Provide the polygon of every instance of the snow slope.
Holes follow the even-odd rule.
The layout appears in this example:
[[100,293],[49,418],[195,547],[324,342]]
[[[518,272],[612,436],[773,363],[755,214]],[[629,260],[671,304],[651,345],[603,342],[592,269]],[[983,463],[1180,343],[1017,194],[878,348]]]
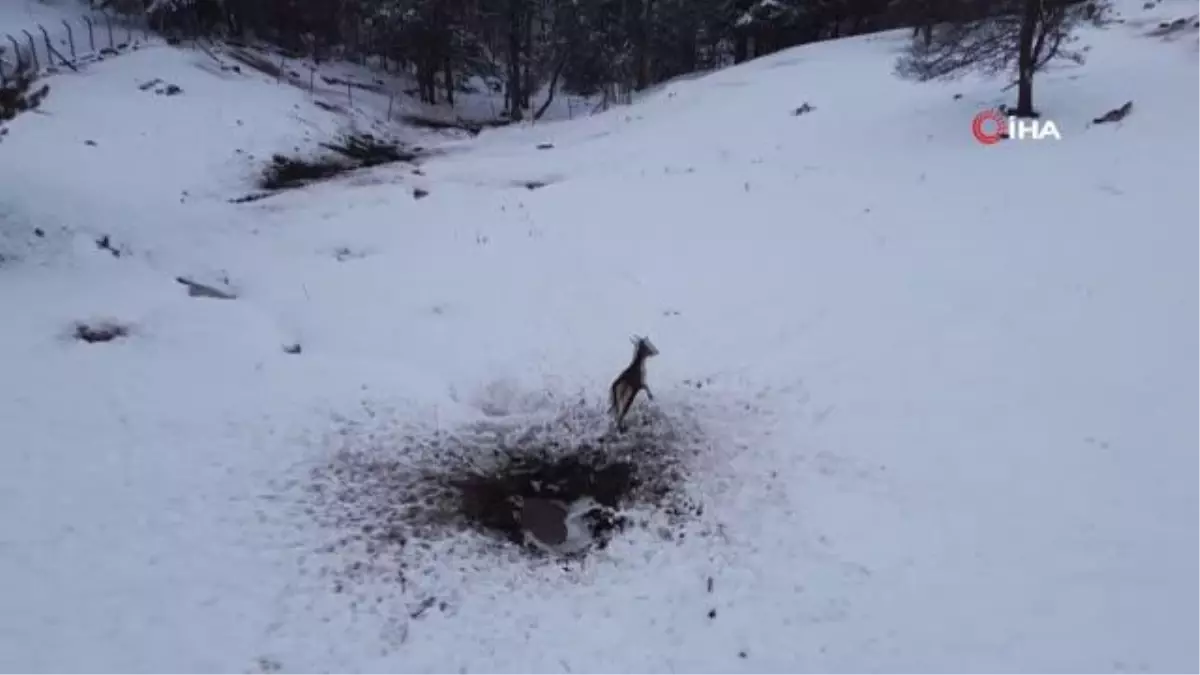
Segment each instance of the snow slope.
[[[938,671],[1197,671],[1197,660],[1197,142],[1196,32],[1166,40],[1145,35],[1158,21],[1195,12],[1175,0],[1128,11],[1130,22],[1087,32],[1089,63],[1039,78],[1036,105],[1063,130],[1063,141],[978,146],[968,131],[973,114],[1007,99],[996,80],[916,85],[891,76],[897,33],[808,46],[663,88],[636,105],[582,120],[490,131],[471,141],[450,141],[421,170],[387,166],[249,204],[232,204],[270,153],[309,149],[349,121],[313,105],[303,92],[260,76],[219,71],[205,54],[156,46],[53,78],[43,113],[19,117],[0,146],[1,366],[8,384],[0,392],[0,669],[30,671]],[[696,411],[715,446],[692,486],[722,534],[666,543],[635,529],[581,567],[537,566],[518,556],[473,560],[448,550],[420,583],[446,603],[414,619],[404,590],[381,584],[358,595],[334,594],[311,562],[322,539],[277,489],[329,457],[328,432],[372,409],[392,411],[382,424],[470,422],[487,406],[538,409],[540,392],[598,398],[628,357],[628,334],[648,333],[662,352],[649,366],[658,407]],[[128,339],[92,346],[67,338],[73,321],[107,317],[133,326]],[[173,278],[228,279],[242,297],[230,302],[190,298]],[[1120,125],[1090,126],[1087,121],[1133,98],[1135,112]],[[184,89],[170,98],[136,86],[155,76]],[[94,245],[105,234],[120,258]]]
[[[52,30],[63,21],[74,21],[83,12],[78,3],[71,0],[9,0],[0,7],[0,32],[11,33],[16,37],[21,38],[20,30],[28,30],[35,33],[35,38],[40,37],[36,31],[36,25],[41,24]],[[44,56],[39,52],[39,57]]]

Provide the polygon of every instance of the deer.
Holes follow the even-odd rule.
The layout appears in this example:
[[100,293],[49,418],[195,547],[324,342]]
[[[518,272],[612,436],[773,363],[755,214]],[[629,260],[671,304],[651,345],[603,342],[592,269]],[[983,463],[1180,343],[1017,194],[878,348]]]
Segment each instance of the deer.
[[653,396],[645,381],[645,360],[660,353],[647,337],[633,336],[631,339],[635,346],[634,354],[630,365],[621,372],[612,383],[610,390],[610,409],[615,419],[618,431],[622,432],[626,431],[625,418],[638,393],[645,390],[648,400],[653,400]]

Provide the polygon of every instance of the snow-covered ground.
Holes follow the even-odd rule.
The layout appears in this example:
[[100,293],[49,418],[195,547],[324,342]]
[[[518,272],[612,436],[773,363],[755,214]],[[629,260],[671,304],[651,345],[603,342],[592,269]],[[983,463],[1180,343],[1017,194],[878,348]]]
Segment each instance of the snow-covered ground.
[[[1130,6],[1126,23],[1084,33],[1089,62],[1039,77],[1036,105],[1061,128],[1064,140],[979,146],[968,131],[973,114],[1010,98],[997,79],[914,85],[890,74],[903,35],[888,34],[810,46],[664,87],[635,105],[585,119],[489,131],[472,140],[421,139],[445,152],[422,163],[379,168],[250,203],[236,204],[270,154],[311,150],[350,120],[314,105],[306,92],[252,72],[221,71],[204,52],[154,46],[53,78],[43,111],[16,118],[0,147],[0,372],[0,669],[8,671],[1042,671],[1197,671],[1197,372],[1197,38],[1191,27],[1168,40],[1146,35],[1161,21],[1195,14],[1195,4],[1171,0],[1149,10]],[[316,561],[327,537],[293,498],[310,470],[323,464],[356,424],[454,427],[506,408],[540,415],[547,397],[600,399],[629,356],[629,334],[649,334],[662,353],[648,364],[656,407],[697,417],[711,445],[688,486],[706,507],[691,536],[665,543],[652,528],[627,531],[583,564],[564,567],[498,553],[469,556],[447,546],[415,585],[438,605],[414,611],[412,589],[376,581],[339,594]],[[100,345],[70,339],[73,322],[106,319],[130,325],[129,337]],[[175,276],[232,286],[234,301],[190,298]],[[1088,122],[1129,99],[1134,112],[1120,125]],[[138,88],[153,77],[183,88],[173,97]]]

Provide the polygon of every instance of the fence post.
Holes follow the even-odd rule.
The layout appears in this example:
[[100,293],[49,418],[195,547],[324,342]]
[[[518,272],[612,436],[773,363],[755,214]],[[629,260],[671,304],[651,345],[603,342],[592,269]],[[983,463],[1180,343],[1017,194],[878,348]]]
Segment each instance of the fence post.
[[39,60],[36,53],[36,44],[33,35],[28,30],[22,29],[22,32],[27,36],[29,44],[33,68],[36,71],[40,70]]
[[72,29],[69,22],[64,19],[62,22],[66,28],[68,33],[68,41],[72,62],[77,59],[75,46]]
[[44,40],[47,50],[47,59],[49,67],[53,67],[53,56],[56,50],[53,47],[47,30],[40,24],[36,25],[43,34]]
[[96,52],[94,37],[93,22],[91,18],[85,15],[84,20],[87,26],[88,31],[89,43],[90,48],[93,54]]
[[24,62],[18,42],[11,34],[7,34],[8,39],[12,43],[14,55],[16,59],[16,72],[19,73],[24,70]]
[[45,41],[48,54],[47,55],[48,66],[53,67],[53,59],[56,55],[61,63],[72,70],[77,71],[76,66],[64,56],[53,46],[45,27],[39,24],[38,27],[42,31]]

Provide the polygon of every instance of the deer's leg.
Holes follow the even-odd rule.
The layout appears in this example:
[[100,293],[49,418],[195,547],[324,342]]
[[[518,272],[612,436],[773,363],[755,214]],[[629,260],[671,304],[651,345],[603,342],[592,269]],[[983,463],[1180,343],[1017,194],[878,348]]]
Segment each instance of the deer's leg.
[[648,399],[652,401],[654,398],[650,390],[647,385],[643,384],[641,388],[645,391],[646,394]]

